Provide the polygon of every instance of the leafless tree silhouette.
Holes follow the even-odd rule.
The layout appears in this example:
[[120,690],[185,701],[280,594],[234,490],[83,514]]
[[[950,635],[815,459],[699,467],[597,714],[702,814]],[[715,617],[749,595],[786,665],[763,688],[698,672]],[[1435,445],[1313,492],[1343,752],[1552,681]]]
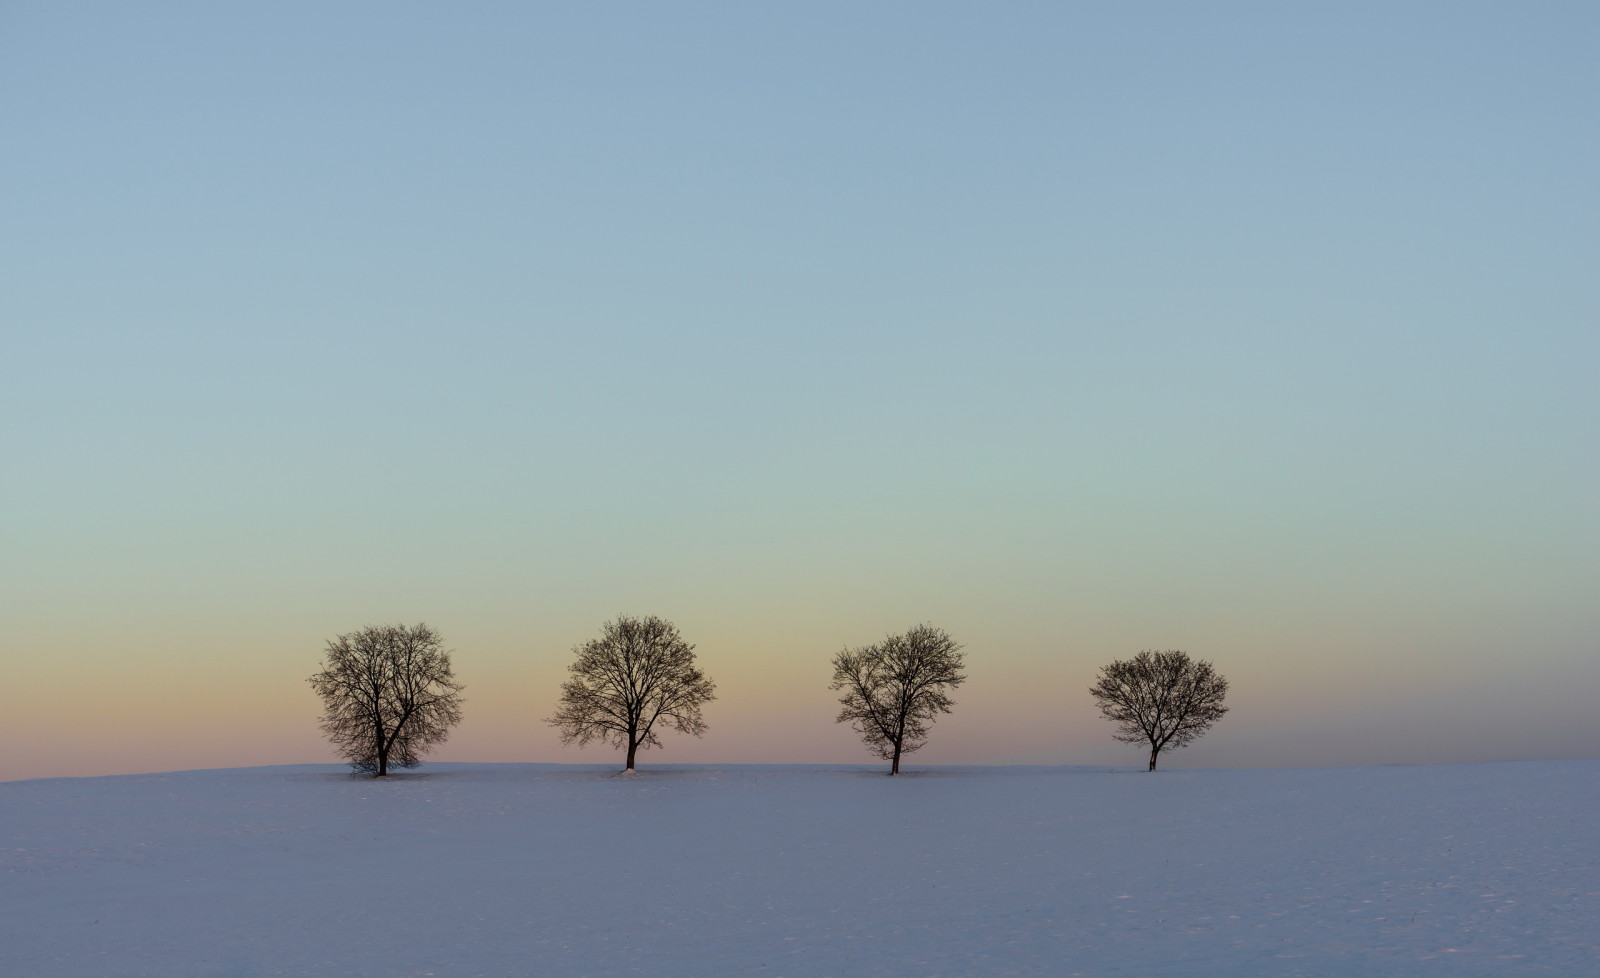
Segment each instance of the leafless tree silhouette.
[[1159,651],[1145,650],[1130,660],[1116,660],[1102,668],[1097,682],[1090,690],[1104,716],[1119,726],[1113,737],[1122,742],[1149,744],[1148,771],[1156,771],[1158,756],[1163,750],[1180,748],[1201,736],[1229,710],[1222,703],[1229,685],[1210,662],[1192,660],[1186,652],[1175,650]]
[[560,728],[562,743],[583,746],[596,739],[626,751],[626,773],[634,773],[637,750],[660,745],[658,729],[662,726],[699,737],[707,729],[700,708],[715,697],[715,686],[695,665],[694,647],[683,640],[673,624],[658,617],[636,618],[621,615],[614,621],[605,623],[602,636],[575,648],[576,661],[568,667],[573,677],[563,684],[557,711],[547,722]]
[[926,742],[931,724],[939,713],[950,713],[953,702],[947,692],[967,679],[960,671],[964,664],[961,647],[942,630],[923,623],[900,635],[888,637],[878,644],[839,652],[833,659],[834,675],[830,689],[844,690],[837,722],[850,722],[870,751],[891,762],[890,776],[899,774],[901,756],[921,748]]
[[454,682],[449,651],[443,650],[441,637],[424,623],[411,628],[401,625],[368,627],[328,642],[324,669],[307,680],[325,703],[320,725],[339,752],[356,769],[383,778],[391,766],[405,768],[419,765],[421,754],[445,740],[451,727],[461,721],[461,684]]

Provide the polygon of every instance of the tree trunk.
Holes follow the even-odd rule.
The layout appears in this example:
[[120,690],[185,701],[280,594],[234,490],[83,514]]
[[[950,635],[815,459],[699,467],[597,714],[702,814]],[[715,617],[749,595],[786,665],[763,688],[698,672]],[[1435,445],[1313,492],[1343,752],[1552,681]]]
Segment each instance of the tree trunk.
[[626,768],[626,773],[633,773],[635,768],[635,763],[637,748],[637,741],[630,737],[628,745]]
[[1157,769],[1157,759],[1160,751],[1160,747],[1153,747],[1150,754],[1147,771],[1152,772]]
[[889,773],[890,776],[898,775],[900,766],[901,746],[897,743],[895,746],[892,761],[891,771]]

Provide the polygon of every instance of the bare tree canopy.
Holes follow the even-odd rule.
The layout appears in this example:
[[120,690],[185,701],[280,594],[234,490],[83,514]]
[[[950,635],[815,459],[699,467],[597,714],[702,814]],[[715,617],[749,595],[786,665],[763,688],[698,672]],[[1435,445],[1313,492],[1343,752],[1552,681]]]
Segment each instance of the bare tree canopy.
[[947,692],[967,679],[960,671],[964,664],[961,649],[943,630],[922,623],[902,635],[890,636],[878,644],[839,652],[833,659],[834,675],[830,689],[844,690],[837,722],[850,722],[870,751],[891,762],[890,776],[899,774],[901,755],[920,749],[927,741],[930,726],[939,713],[950,713],[953,702]]
[[451,727],[461,721],[461,684],[454,682],[449,651],[444,650],[440,636],[424,623],[411,628],[401,625],[368,627],[328,642],[324,669],[307,680],[325,703],[320,725],[339,752],[354,768],[383,778],[391,767],[415,767],[423,753],[445,740]]
[[1159,651],[1145,650],[1130,660],[1116,660],[1102,668],[1097,682],[1090,690],[1105,717],[1118,725],[1114,738],[1127,743],[1148,743],[1150,750],[1148,771],[1156,771],[1158,755],[1165,749],[1182,747],[1201,736],[1228,711],[1222,704],[1229,682],[1215,670],[1210,662],[1192,660],[1186,652],[1175,650]]
[[562,743],[583,746],[595,740],[626,750],[626,772],[634,773],[637,750],[660,745],[658,729],[662,726],[699,737],[707,729],[700,708],[715,697],[715,686],[695,665],[694,646],[685,642],[673,624],[658,617],[636,618],[621,615],[614,621],[605,623],[602,636],[575,648],[576,661],[568,667],[573,677],[563,684],[557,711],[547,722],[561,729]]

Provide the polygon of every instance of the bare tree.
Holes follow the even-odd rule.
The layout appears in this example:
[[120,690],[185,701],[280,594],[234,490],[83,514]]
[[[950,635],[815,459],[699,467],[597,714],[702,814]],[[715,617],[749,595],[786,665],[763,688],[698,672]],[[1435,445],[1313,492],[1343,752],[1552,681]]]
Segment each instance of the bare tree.
[[411,628],[401,625],[368,627],[328,642],[324,669],[307,680],[325,702],[321,725],[331,742],[355,769],[383,778],[391,766],[407,768],[419,765],[421,754],[445,740],[451,727],[461,721],[461,685],[453,680],[450,653],[443,648],[441,636],[424,623]]
[[872,752],[891,762],[890,776],[899,774],[901,755],[920,749],[926,742],[931,724],[939,713],[950,713],[953,702],[947,691],[961,684],[967,678],[958,671],[964,666],[961,648],[943,630],[921,623],[903,635],[891,636],[875,645],[841,651],[833,658],[834,676],[830,689],[844,690],[837,722],[850,722]]
[[658,617],[636,618],[621,615],[614,621],[605,623],[602,636],[575,648],[576,661],[568,667],[573,677],[563,684],[557,711],[547,722],[560,728],[562,743],[583,746],[594,739],[626,750],[626,773],[634,773],[637,750],[660,745],[658,725],[699,737],[706,729],[700,707],[715,698],[715,686],[695,665],[694,647],[683,640],[673,624]]
[[1186,652],[1176,650],[1158,651],[1145,650],[1130,660],[1116,660],[1102,668],[1097,682],[1090,690],[1104,716],[1119,726],[1113,737],[1126,743],[1148,743],[1150,750],[1148,771],[1155,771],[1159,754],[1165,749],[1182,747],[1201,736],[1229,710],[1222,705],[1229,683],[1209,662],[1192,660]]

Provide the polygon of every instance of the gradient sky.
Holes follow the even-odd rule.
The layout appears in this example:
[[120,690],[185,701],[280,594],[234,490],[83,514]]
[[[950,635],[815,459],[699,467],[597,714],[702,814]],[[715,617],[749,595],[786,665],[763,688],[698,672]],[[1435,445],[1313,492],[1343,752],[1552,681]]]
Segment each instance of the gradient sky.
[[1086,693],[1100,664],[1147,649],[1185,648],[1232,679],[1231,715],[1171,765],[1280,766],[1595,756],[1600,750],[1600,331],[1600,8],[1591,3],[990,4],[9,3],[0,6],[0,610],[0,779],[332,760],[307,683],[329,638],[369,624],[428,621],[454,650],[468,715],[438,760],[610,762],[606,748],[562,749],[548,717],[573,649],[619,612],[673,619],[721,687],[704,740],[672,737],[640,762],[872,762],[835,714],[829,657],[928,620],[967,646],[970,679],[911,763],[1141,763],[1140,749],[1115,743]]

